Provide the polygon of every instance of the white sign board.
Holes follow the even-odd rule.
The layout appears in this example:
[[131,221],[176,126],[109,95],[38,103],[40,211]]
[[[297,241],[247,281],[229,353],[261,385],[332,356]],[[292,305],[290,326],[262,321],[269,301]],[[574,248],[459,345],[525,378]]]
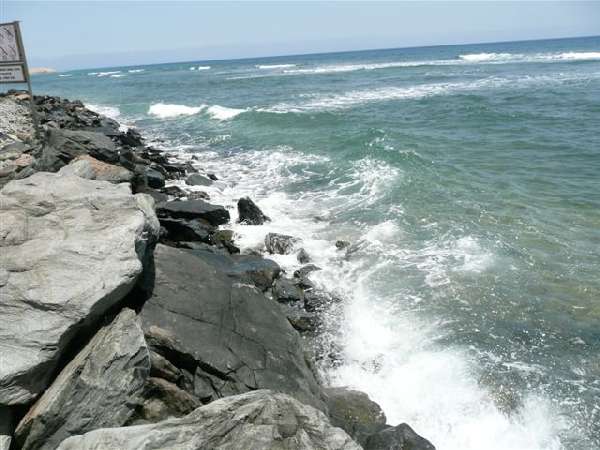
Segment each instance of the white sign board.
[[23,68],[23,66],[19,65],[0,65],[0,84],[5,83],[18,83],[25,82],[26,80]]
[[9,23],[5,24],[0,24],[0,62],[6,63],[13,62],[22,62],[23,58],[17,33],[17,29],[14,23]]

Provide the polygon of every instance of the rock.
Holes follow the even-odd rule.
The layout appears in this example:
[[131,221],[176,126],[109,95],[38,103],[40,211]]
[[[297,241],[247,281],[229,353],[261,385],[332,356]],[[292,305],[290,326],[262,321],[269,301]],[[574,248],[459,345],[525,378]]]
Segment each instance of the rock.
[[45,389],[61,355],[78,332],[97,321],[102,314],[122,299],[134,285],[142,270],[142,265],[158,236],[159,225],[152,208],[152,200],[144,195],[131,195],[128,185],[82,179],[78,177],[39,172],[24,180],[11,181],[0,192],[0,264],[3,280],[0,286],[0,351],[5,360],[0,367],[0,404],[9,405],[29,403]]
[[199,199],[204,200],[210,200],[210,195],[207,193],[203,191],[194,191],[186,193],[187,200],[195,200]]
[[270,220],[260,209],[248,196],[243,198],[239,199],[237,205],[239,216],[238,222],[243,223],[250,225],[261,225]]
[[275,233],[268,233],[265,238],[265,245],[268,252],[272,254],[288,254],[292,252],[294,246],[299,240],[291,236]]
[[339,250],[341,250],[347,248],[351,245],[350,242],[343,240],[337,240],[335,244],[336,248]]
[[11,180],[16,179],[23,178],[29,168],[35,164],[35,158],[29,153],[32,149],[31,147],[20,142],[16,142],[3,146],[0,150],[0,187],[1,187]]
[[172,185],[174,186],[169,186],[162,188],[162,192],[170,196],[177,198],[185,197],[187,194],[183,189],[178,186]]
[[154,168],[147,167],[145,171],[145,175],[147,182],[148,186],[155,189],[159,189],[165,186],[165,176]]
[[173,417],[179,417],[189,413],[201,405],[201,402],[194,396],[182,389],[174,383],[161,378],[157,378],[151,377],[146,384],[144,394],[145,400],[139,411],[138,416],[134,423],[139,422],[155,422]]
[[125,308],[110,324],[102,328],[65,368],[61,372],[52,384],[31,408],[16,428],[16,439],[23,450],[44,449],[54,449],[65,439],[72,435],[81,434],[98,428],[124,426],[134,414],[137,405],[141,404],[141,393],[150,372],[150,356],[141,328],[134,311]]
[[303,278],[310,274],[311,272],[321,270],[321,268],[313,264],[309,264],[309,265],[304,266],[294,271],[293,276],[296,278]]
[[217,268],[222,272],[235,281],[254,285],[262,291],[268,290],[273,284],[275,279],[279,276],[281,269],[277,263],[269,259],[264,258],[259,255],[225,255],[212,252],[200,251],[192,251],[191,253],[200,258],[207,263]]
[[195,173],[188,176],[185,181],[187,185],[196,186],[208,186],[212,184],[213,180],[203,175],[196,173]]
[[297,256],[297,260],[302,264],[306,264],[310,262],[310,257],[303,247],[301,248],[298,253]]
[[317,330],[320,322],[319,318],[315,313],[307,312],[302,308],[295,305],[285,304],[281,304],[283,310],[289,322],[298,332],[302,333],[313,332]]
[[173,383],[179,383],[183,375],[181,370],[180,370],[161,355],[153,351],[150,351],[151,368],[150,373],[151,377],[156,377],[164,379]]
[[131,147],[138,147],[143,145],[143,139],[140,133],[136,130],[132,128],[129,128],[126,133],[121,133],[118,135],[120,143],[123,145]]
[[207,173],[208,178],[214,181],[218,181],[218,177],[213,173]]
[[110,181],[116,183],[132,181],[133,173],[122,167],[102,162],[88,155],[83,155],[78,157],[69,164],[60,169],[59,173],[63,175],[73,175],[92,180]]
[[369,436],[380,431],[386,427],[386,419],[385,415],[377,403],[373,402],[365,393],[358,391],[339,387],[337,388],[329,388],[325,390],[328,400],[329,416],[333,425],[343,429],[357,442],[362,445],[365,444]]
[[283,303],[298,302],[302,302],[304,299],[304,294],[301,288],[300,288],[291,280],[284,278],[279,278],[274,282],[272,290],[273,292],[273,297],[278,301]]
[[240,249],[234,244],[234,234],[232,230],[217,230],[212,236],[212,240],[214,244],[223,247],[227,249],[230,254],[240,254]]
[[435,450],[435,447],[427,440],[419,435],[409,426],[403,423],[395,427],[389,427],[369,437],[364,447],[365,450]]
[[343,430],[333,427],[323,413],[312,407],[301,403],[290,396],[265,390],[260,390],[218,400],[197,409],[183,418],[167,420],[156,424],[142,425],[120,428],[96,430],[83,435],[69,438],[60,445],[59,450],[81,450],[116,449],[120,450],[215,449],[232,449],[272,450],[281,449],[306,450],[357,450],[361,449]]
[[158,245],[155,252],[155,278],[151,296],[144,305],[140,314],[149,346],[176,366],[194,375],[194,394],[206,401],[251,390],[267,388],[287,393],[306,403],[325,409],[320,388],[314,374],[305,360],[299,336],[287,321],[279,306],[254,288],[234,282],[218,268],[188,251]]
[[0,450],[9,450],[11,445],[13,432],[13,415],[10,409],[6,407],[0,405]]
[[63,163],[62,165],[66,164],[76,157],[87,154],[99,160],[110,163],[119,163],[119,154],[113,141],[105,135],[97,132],[61,129],[50,129],[47,138],[47,146],[44,151],[53,153],[52,157],[58,159],[57,164]]
[[341,302],[341,299],[337,297],[326,291],[314,289],[315,288],[305,291],[304,300],[304,306],[306,310],[312,312],[317,311],[321,311],[325,309],[333,303],[337,303]]
[[201,200],[188,200],[184,201],[170,201],[157,206],[157,216],[162,217],[176,219],[202,219],[214,226],[216,226],[228,223],[230,218],[229,213],[223,206],[210,204]]
[[175,242],[180,241],[198,241],[208,243],[212,243],[211,234],[215,232],[216,228],[204,220],[200,219],[195,220],[173,219],[165,218],[160,220],[160,222],[167,232],[164,238],[169,241]]

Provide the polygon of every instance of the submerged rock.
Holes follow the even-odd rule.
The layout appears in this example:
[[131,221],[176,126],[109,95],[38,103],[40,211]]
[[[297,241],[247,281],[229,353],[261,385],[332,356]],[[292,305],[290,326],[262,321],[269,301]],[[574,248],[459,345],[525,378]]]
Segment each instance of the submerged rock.
[[323,413],[286,395],[265,390],[260,390],[218,400],[195,410],[184,418],[167,420],[156,424],[144,425],[121,428],[96,430],[83,435],[69,438],[60,445],[59,450],[81,450],[104,449],[135,450],[198,449],[241,449],[264,450],[289,449],[300,450],[361,450],[359,446],[341,429],[333,427]]
[[194,375],[194,395],[206,401],[251,390],[266,388],[290,394],[302,401],[325,410],[322,394],[314,374],[305,360],[299,336],[287,321],[278,304],[270,300],[255,288],[235,283],[219,268],[189,251],[158,245],[155,254],[155,277],[151,295],[142,308],[141,317],[148,343],[175,366]]
[[97,321],[105,311],[120,301],[131,290],[142,270],[142,264],[158,236],[159,225],[152,208],[152,200],[144,195],[132,195],[128,185],[82,179],[78,177],[39,172],[26,179],[8,183],[0,192],[0,317],[0,351],[4,362],[0,366],[0,404],[10,405],[28,403],[45,389],[60,357],[78,331]]
[[365,444],[370,435],[378,432],[386,427],[386,417],[379,405],[371,400],[368,395],[362,392],[339,387],[340,388],[329,388],[325,390],[328,400],[329,416],[333,425],[343,429],[356,441],[362,445]]
[[388,427],[369,437],[364,447],[365,450],[435,450],[435,447],[426,439],[417,434],[411,427],[404,423],[394,427]]
[[298,251],[297,255],[297,259],[301,264],[305,264],[309,263],[311,259],[309,255],[304,248],[302,248]]
[[238,200],[237,206],[239,215],[238,221],[245,224],[252,225],[261,225],[270,220],[260,209],[249,197],[245,197]]
[[162,204],[157,207],[157,213],[159,217],[164,217],[178,219],[202,219],[208,222],[212,225],[216,226],[228,223],[230,217],[229,213],[223,206],[210,204],[201,200],[188,200],[184,201],[170,201]]
[[272,254],[288,254],[292,252],[295,244],[300,240],[291,236],[277,233],[268,233],[265,238],[265,245],[268,252]]
[[121,426],[127,423],[134,414],[137,405],[141,404],[141,393],[150,371],[150,357],[141,328],[134,311],[125,308],[112,323],[102,328],[83,349],[61,372],[53,383],[33,406],[19,424],[16,430],[16,439],[23,450],[44,449],[53,450],[66,438],[99,428]]

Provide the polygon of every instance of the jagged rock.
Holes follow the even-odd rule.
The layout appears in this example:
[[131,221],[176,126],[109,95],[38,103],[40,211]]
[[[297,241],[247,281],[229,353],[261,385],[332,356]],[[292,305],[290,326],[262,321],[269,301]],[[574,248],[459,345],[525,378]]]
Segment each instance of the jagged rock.
[[319,325],[320,321],[319,317],[314,313],[308,312],[298,305],[288,304],[281,304],[283,311],[291,325],[298,331],[301,333],[316,331]]
[[290,449],[299,450],[361,450],[359,446],[341,429],[333,427],[323,413],[312,407],[301,403],[287,395],[264,390],[260,390],[222,399],[201,407],[183,418],[167,420],[156,424],[142,425],[123,428],[96,430],[81,436],[69,438],[60,445],[59,450],[92,450],[103,449],[138,450],[231,449],[274,450]]
[[72,435],[81,434],[98,428],[124,426],[134,414],[137,405],[141,404],[141,394],[150,371],[150,357],[138,319],[133,310],[125,309],[110,324],[102,328],[63,370],[20,422],[15,433],[17,442],[21,445],[22,450],[55,449],[60,442]]
[[8,408],[0,405],[0,450],[9,450],[11,445],[13,433],[13,416],[12,411]]
[[305,264],[309,263],[311,259],[309,255],[304,248],[302,248],[298,251],[297,258],[298,262],[302,263],[300,264]]
[[4,358],[0,368],[0,405],[29,403],[46,387],[59,358],[78,331],[94,323],[106,310],[120,301],[133,286],[142,270],[142,264],[158,236],[159,225],[152,208],[152,200],[144,195],[131,195],[128,185],[82,179],[78,177],[39,172],[24,180],[11,181],[0,192],[0,318],[0,353]]
[[150,351],[150,357],[151,365],[150,374],[152,377],[156,377],[164,379],[173,383],[179,383],[183,375],[181,371],[177,367],[172,364],[165,358],[161,355],[153,351]]
[[248,196],[243,198],[239,199],[237,205],[239,217],[238,222],[253,225],[261,225],[270,220],[260,209]]
[[131,147],[138,147],[143,145],[143,139],[140,133],[136,129],[130,128],[124,133],[120,133],[118,137],[122,145],[125,145]]
[[210,200],[210,195],[207,193],[203,191],[192,191],[194,192],[189,192],[185,194],[187,198],[187,200],[198,200],[196,199],[205,200]]
[[435,450],[435,447],[427,440],[419,435],[409,426],[403,423],[395,427],[389,427],[369,437],[364,447],[365,450]]
[[294,270],[293,276],[296,278],[303,278],[305,277],[312,272],[315,271],[321,270],[321,268],[313,264],[309,264],[300,268],[295,271]]
[[159,189],[165,186],[165,178],[164,174],[160,173],[156,168],[147,167],[144,174],[147,180],[147,184],[150,188]]
[[351,245],[350,242],[343,240],[337,240],[335,244],[336,248],[339,250],[341,250],[347,248]]
[[379,405],[371,400],[368,395],[362,392],[339,387],[337,388],[329,388],[324,391],[328,398],[327,402],[329,409],[329,416],[333,425],[343,429],[359,444],[364,445],[369,437],[371,435],[380,431],[386,427],[386,417]]
[[213,180],[205,176],[198,173],[195,173],[188,176],[185,181],[187,185],[196,186],[209,186],[213,184]]
[[265,238],[265,245],[268,252],[272,254],[287,254],[291,253],[295,244],[300,241],[292,236],[275,233],[268,233]]
[[228,222],[230,217],[228,212],[223,206],[210,204],[200,200],[189,200],[185,201],[170,201],[157,206],[157,213],[159,217],[163,217],[177,219],[204,219],[212,225],[216,226],[224,224]]
[[170,196],[177,198],[185,197],[187,194],[183,189],[178,186],[172,185],[174,186],[169,186],[162,188],[162,192]]
[[60,169],[59,173],[63,175],[73,175],[92,180],[110,181],[115,183],[132,181],[133,173],[122,167],[102,162],[88,155],[81,155],[67,165]]
[[161,378],[150,377],[146,382],[144,395],[145,399],[138,412],[138,416],[133,423],[142,422],[155,422],[173,417],[180,417],[191,412],[202,404],[196,397],[182,389],[174,383]]
[[164,236],[166,240],[175,242],[178,241],[198,241],[208,243],[212,243],[211,237],[216,228],[212,225],[204,220],[200,219],[195,220],[173,219],[168,219],[164,218],[159,221],[168,233]]
[[270,300],[255,288],[235,283],[224,273],[213,265],[189,251],[158,245],[155,252],[155,277],[151,296],[142,307],[141,318],[149,345],[176,366],[193,374],[197,390],[196,396],[206,400],[266,387],[292,395],[304,402],[325,409],[320,388],[314,375],[305,360],[299,336],[287,321],[278,304]]
[[232,230],[217,230],[212,236],[212,240],[214,244],[222,247],[226,249],[231,254],[240,254],[240,249],[234,244],[234,234]]
[[254,285],[262,291],[266,291],[273,285],[274,281],[279,275],[281,270],[278,264],[270,259],[266,259],[259,255],[225,255],[220,253],[201,251],[192,251],[191,253],[218,269],[235,281]]
[[32,150],[31,147],[20,142],[16,142],[4,146],[0,151],[0,187],[4,185],[11,180],[23,178],[29,168],[35,164],[35,158],[29,153],[25,153]]
[[277,301],[285,303],[296,302],[302,302],[304,299],[304,294],[302,289],[295,284],[292,280],[285,278],[279,278],[274,282],[272,290],[273,296]]
[[115,163],[119,162],[119,154],[113,141],[108,137],[101,133],[90,131],[71,130],[63,129],[49,129],[47,139],[47,144],[43,151],[43,159],[49,170],[56,168],[57,169],[66,164],[76,157],[87,154],[99,160],[110,163]]
[[333,303],[338,303],[342,301],[339,297],[337,297],[329,292],[313,288],[305,292],[304,299],[304,306],[307,311],[312,312],[317,311],[321,311],[325,309]]

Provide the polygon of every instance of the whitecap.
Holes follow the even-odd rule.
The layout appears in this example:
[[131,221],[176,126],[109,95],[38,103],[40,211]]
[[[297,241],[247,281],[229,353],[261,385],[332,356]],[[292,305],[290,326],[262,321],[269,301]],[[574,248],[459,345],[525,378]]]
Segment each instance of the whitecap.
[[239,109],[226,107],[218,105],[212,105],[207,108],[206,111],[208,115],[215,119],[223,121],[224,120],[229,120],[233,118],[246,111],[246,109]]
[[84,105],[92,111],[105,116],[112,119],[116,119],[120,117],[121,113],[118,107],[114,106],[103,105],[89,104]]
[[157,103],[151,105],[147,114],[155,116],[159,118],[171,118],[179,116],[187,116],[196,114],[200,112],[207,107],[206,105],[202,105],[194,107],[186,106],[187,105],[171,104]]
[[266,65],[256,65],[255,67],[262,70],[280,69],[296,67],[296,64],[268,64]]
[[459,59],[469,62],[479,62],[500,61],[507,60],[513,57],[512,53],[478,53],[474,54],[467,54],[459,55]]
[[109,76],[116,75],[121,73],[121,71],[108,71],[106,72],[98,72],[97,75],[99,77],[104,77]]
[[129,72],[127,73],[140,73],[145,71],[145,69],[132,69],[127,71]]

